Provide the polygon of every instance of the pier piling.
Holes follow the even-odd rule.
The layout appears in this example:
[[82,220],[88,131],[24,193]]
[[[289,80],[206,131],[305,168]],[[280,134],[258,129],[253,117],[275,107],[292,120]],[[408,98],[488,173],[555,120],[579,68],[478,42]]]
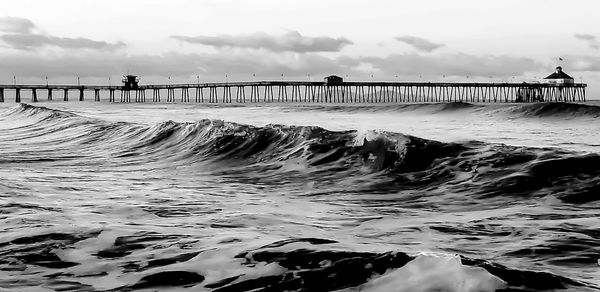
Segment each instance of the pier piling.
[[189,93],[188,88],[182,88],[181,91],[181,102],[189,102]]

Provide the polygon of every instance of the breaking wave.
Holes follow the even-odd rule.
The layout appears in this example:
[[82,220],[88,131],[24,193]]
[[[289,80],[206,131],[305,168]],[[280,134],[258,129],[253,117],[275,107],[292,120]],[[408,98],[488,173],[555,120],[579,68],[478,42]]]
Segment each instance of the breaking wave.
[[[242,179],[265,173],[270,174],[264,180],[279,183],[281,179],[328,181],[335,178],[346,182],[361,192],[386,192],[405,189],[426,189],[436,185],[446,185],[448,190],[469,191],[469,196],[480,198],[503,196],[535,197],[554,196],[568,203],[579,204],[600,201],[596,194],[600,189],[600,154],[565,151],[553,148],[530,148],[478,142],[445,143],[392,132],[331,131],[315,126],[270,125],[258,127],[217,120],[200,120],[194,123],[162,122],[151,126],[121,122],[109,122],[83,117],[72,113],[27,105],[22,105],[5,116],[20,115],[38,119],[28,127],[36,130],[24,136],[14,135],[13,140],[39,139],[43,135],[45,143],[57,148],[82,149],[78,151],[44,151],[44,146],[34,152],[9,151],[0,159],[0,163],[39,162],[56,162],[75,159],[86,155],[92,158],[90,163],[117,163],[145,167],[150,164],[160,167],[201,163],[227,175],[235,175]],[[376,174],[367,181],[363,179],[366,173]]]

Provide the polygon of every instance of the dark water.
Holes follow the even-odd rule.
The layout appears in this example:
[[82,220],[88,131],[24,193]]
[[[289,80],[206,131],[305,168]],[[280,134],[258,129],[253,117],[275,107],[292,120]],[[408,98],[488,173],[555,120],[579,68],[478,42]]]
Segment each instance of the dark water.
[[444,104],[368,106],[304,105],[223,106],[217,105],[50,103],[39,105],[0,104],[0,288],[10,291],[125,291],[133,290],[254,291],[600,291],[600,107],[593,105],[561,104],[505,105]]

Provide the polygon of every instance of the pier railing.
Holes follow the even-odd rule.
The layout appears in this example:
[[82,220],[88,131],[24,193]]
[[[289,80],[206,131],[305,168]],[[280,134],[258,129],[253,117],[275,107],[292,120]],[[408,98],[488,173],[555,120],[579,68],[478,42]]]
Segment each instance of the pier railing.
[[[0,102],[4,102],[8,92],[14,92],[14,102],[21,102],[21,92],[30,90],[32,102],[40,101],[38,92],[46,92],[47,100],[52,100],[57,95],[62,96],[62,100],[69,101],[70,91],[76,91],[79,101],[85,100],[86,94],[93,92],[94,101],[101,101],[101,92],[108,92],[108,102],[197,102],[202,103],[293,102],[332,103],[417,103],[440,102],[529,102],[568,101],[586,101],[586,90],[587,84],[581,83],[559,84],[545,83],[466,83],[412,82],[344,82],[329,84],[324,82],[286,81],[256,81],[252,82],[237,82],[149,85],[141,85],[136,88],[126,88],[122,86],[90,85],[0,85]],[[151,99],[146,97],[146,93],[152,91]],[[194,99],[190,100],[190,91],[194,94]]]

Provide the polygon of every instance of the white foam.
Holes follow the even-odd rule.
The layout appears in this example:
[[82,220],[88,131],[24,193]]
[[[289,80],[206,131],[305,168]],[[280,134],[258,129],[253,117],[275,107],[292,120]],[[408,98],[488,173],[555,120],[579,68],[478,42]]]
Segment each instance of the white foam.
[[397,292],[405,291],[410,292],[426,291],[447,292],[476,292],[493,291],[505,287],[505,282],[499,278],[491,274],[482,268],[462,265],[460,257],[456,255],[427,253],[423,253],[418,255],[415,259],[399,269],[389,271],[383,275],[373,279],[360,287],[360,291],[365,291],[374,292],[383,291],[388,292],[392,291]]

